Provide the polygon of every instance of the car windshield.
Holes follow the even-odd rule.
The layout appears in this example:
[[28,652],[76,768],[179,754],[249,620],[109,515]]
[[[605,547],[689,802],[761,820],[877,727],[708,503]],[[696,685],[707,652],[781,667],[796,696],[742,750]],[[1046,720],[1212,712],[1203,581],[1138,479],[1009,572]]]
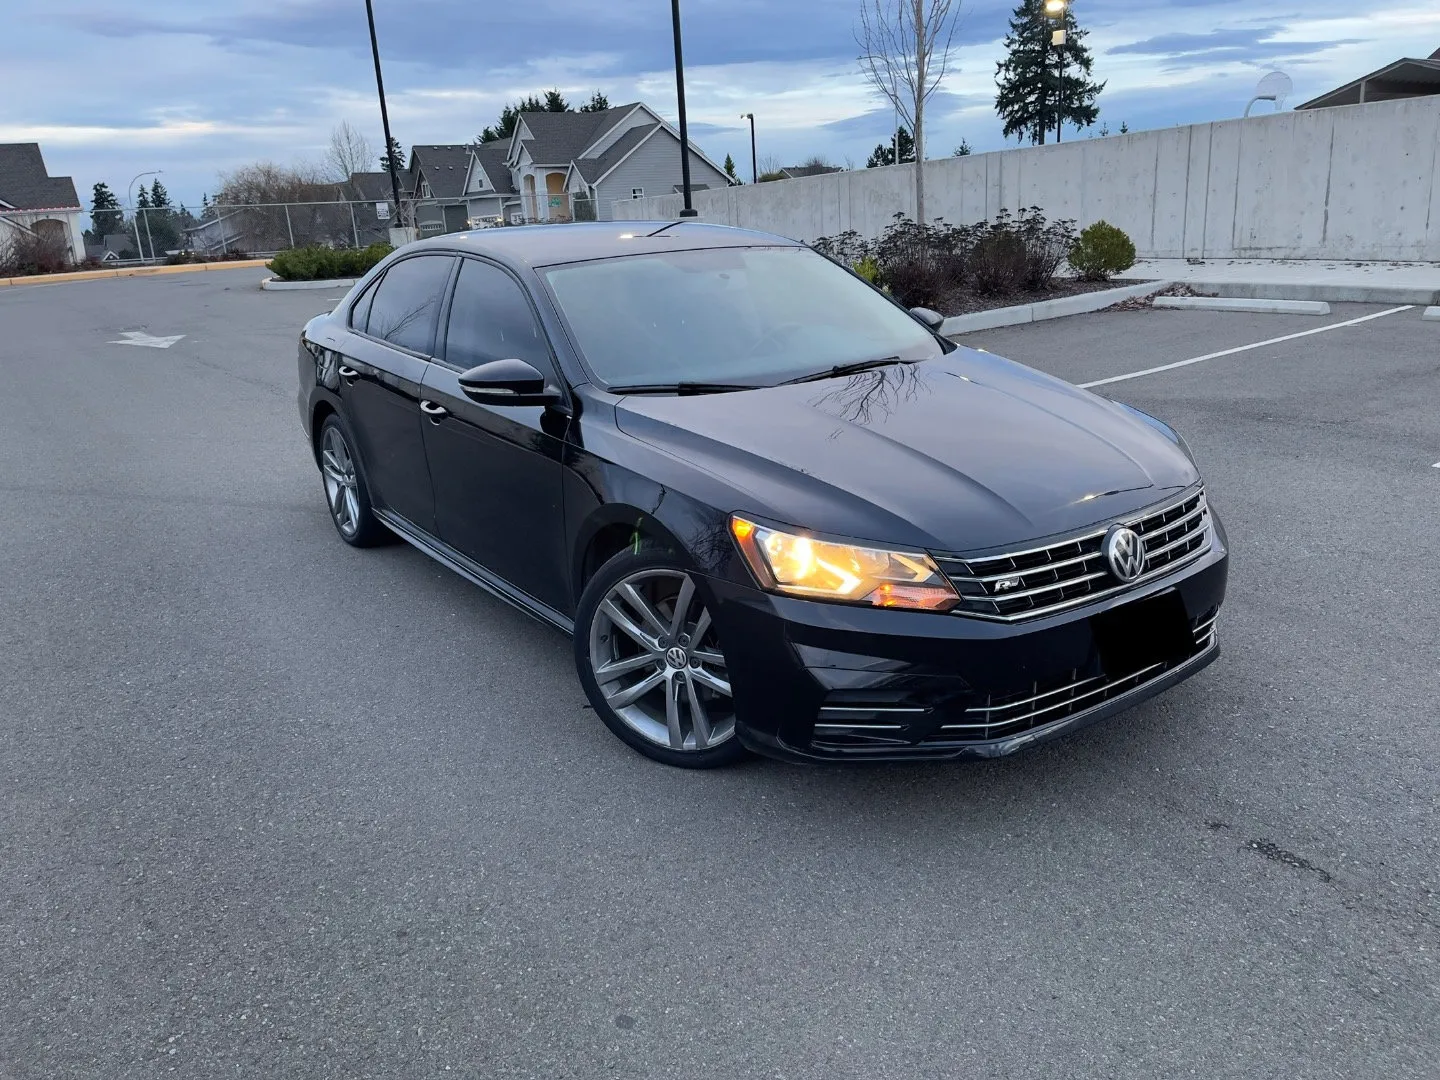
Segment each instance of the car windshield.
[[918,361],[939,355],[945,350],[936,338],[906,312],[826,258],[804,247],[702,249],[629,256],[555,267],[544,273],[574,338],[594,376],[611,389],[702,384],[723,388],[769,385],[857,363],[878,360]]

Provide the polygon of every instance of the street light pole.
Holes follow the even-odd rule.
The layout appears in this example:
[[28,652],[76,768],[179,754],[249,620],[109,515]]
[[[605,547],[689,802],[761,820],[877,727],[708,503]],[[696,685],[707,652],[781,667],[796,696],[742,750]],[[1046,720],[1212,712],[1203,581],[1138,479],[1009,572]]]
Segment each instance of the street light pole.
[[684,85],[683,60],[679,0],[671,0],[675,60],[681,149],[683,200],[682,218],[699,216],[692,205],[691,179],[687,120]]
[[[1056,139],[1057,145],[1062,141],[1063,123],[1063,83],[1065,60],[1063,49],[1066,42],[1066,34],[1064,21],[1068,0],[1046,0],[1045,12],[1049,19],[1058,23],[1059,28],[1052,30],[1046,45],[1046,61],[1050,46],[1057,46],[1057,84],[1055,109]],[[1052,29],[1047,21],[1047,30]],[[1042,124],[1042,145],[1043,143],[1043,122]]]
[[[140,256],[142,261],[145,259],[144,246],[140,237],[140,219],[138,209],[134,208],[134,196],[133,189],[136,182],[144,176],[158,175],[164,170],[151,170],[136,175],[127,187],[127,203],[131,205],[134,212],[136,247],[137,252]],[[153,258],[153,242],[150,259]],[[147,233],[148,231],[148,219],[147,221]]]
[[756,151],[755,122],[753,111],[752,113],[742,114],[742,118],[748,119],[750,124],[750,129],[752,149],[752,185],[758,183],[758,172]]
[[401,196],[394,153],[392,151],[392,138],[384,89],[380,58],[374,20],[372,0],[366,0],[367,17],[382,121],[383,134],[385,142],[385,159],[390,177],[396,216],[399,223],[403,228],[405,221],[401,201]]

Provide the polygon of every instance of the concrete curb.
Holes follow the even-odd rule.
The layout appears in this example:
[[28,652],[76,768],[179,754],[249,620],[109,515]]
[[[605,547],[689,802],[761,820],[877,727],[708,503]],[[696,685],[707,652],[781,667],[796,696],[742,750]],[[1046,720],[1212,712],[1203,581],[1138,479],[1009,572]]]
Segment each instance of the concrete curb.
[[1292,300],[1317,302],[1431,305],[1440,303],[1440,292],[1430,289],[1402,286],[1370,285],[1344,285],[1319,283],[1245,282],[1187,280],[1179,282],[1200,293],[1217,297],[1259,300]]
[[1172,283],[1168,281],[1154,281],[1112,289],[1081,294],[1048,301],[972,313],[946,319],[939,330],[942,336],[950,337],[982,330],[1022,324],[1103,310],[1117,303],[1138,297],[1148,296],[1169,287]]
[[1422,315],[1423,321],[1440,321],[1440,306],[1428,306]]
[[268,277],[261,281],[261,289],[268,291],[313,290],[337,288],[343,288],[347,289],[353,286],[358,279],[351,278],[308,281],[285,281],[272,277]]
[[9,278],[0,278],[0,287],[51,284],[141,276],[152,276],[182,273],[223,270],[250,269],[265,266],[269,260],[264,259],[222,262],[124,268],[109,270],[94,270],[42,275],[33,275]]
[[1329,303],[1317,301],[1250,299],[1197,296],[1159,296],[1153,300],[1154,307],[1188,310],[1206,310],[1239,312],[1316,315],[1328,315],[1331,310]]

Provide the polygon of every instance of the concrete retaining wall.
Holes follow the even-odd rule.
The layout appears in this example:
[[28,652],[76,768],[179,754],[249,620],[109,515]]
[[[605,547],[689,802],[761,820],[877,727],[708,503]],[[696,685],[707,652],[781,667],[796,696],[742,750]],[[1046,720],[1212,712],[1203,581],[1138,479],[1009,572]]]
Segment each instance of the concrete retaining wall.
[[[926,162],[927,216],[960,225],[994,217],[999,210],[1039,206],[1052,218],[1074,218],[1082,227],[1103,218],[1130,233],[1142,257],[1440,260],[1440,190],[1436,183],[1436,155],[1440,140],[1440,96],[1225,121]],[[868,237],[880,234],[898,210],[913,216],[913,164],[693,193],[702,220],[764,230],[807,241],[853,229]],[[681,196],[669,195],[616,204],[616,218],[671,220],[679,215]]]

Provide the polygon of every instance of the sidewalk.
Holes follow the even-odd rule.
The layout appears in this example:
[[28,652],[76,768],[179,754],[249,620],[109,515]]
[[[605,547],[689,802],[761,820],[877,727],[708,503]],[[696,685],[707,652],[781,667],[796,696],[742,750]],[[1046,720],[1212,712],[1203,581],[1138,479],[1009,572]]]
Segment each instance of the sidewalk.
[[1440,264],[1420,263],[1343,262],[1323,260],[1208,260],[1198,264],[1179,259],[1169,260],[1141,260],[1124,276],[1143,280],[1168,281],[1189,286],[1202,294],[1251,299],[1306,300],[1430,305],[1440,303]]

